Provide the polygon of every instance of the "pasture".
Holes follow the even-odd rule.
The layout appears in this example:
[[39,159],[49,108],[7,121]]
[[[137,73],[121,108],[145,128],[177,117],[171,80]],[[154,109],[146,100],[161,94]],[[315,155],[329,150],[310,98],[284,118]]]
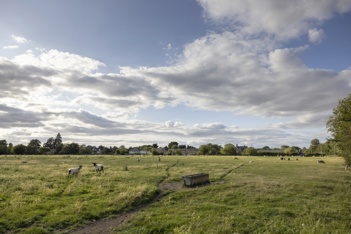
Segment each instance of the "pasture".
[[[317,164],[318,158],[303,158],[287,160],[281,160],[277,157],[250,157],[238,156],[236,160],[231,156],[163,156],[160,162],[156,156],[140,157],[140,162],[136,159],[140,156],[61,156],[0,156],[1,169],[0,178],[0,233],[70,233],[77,228],[105,217],[111,217],[132,210],[140,205],[154,200],[160,193],[160,184],[162,184],[162,196],[157,200],[131,217],[122,225],[115,229],[115,233],[307,233],[351,233],[351,170],[344,170],[343,159],[338,157],[324,157],[325,164]],[[182,176],[197,173],[209,173],[211,181],[210,185],[193,188],[182,188]],[[77,177],[67,178],[67,168],[83,166]],[[97,174],[93,166],[93,162],[105,164],[105,173]]]

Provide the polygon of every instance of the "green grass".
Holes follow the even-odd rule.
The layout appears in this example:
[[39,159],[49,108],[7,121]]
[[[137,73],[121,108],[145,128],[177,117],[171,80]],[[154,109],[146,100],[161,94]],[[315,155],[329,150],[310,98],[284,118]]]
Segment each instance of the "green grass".
[[[325,158],[326,164],[317,164],[315,158],[302,158],[298,161],[282,161],[275,157],[239,157],[239,160],[234,160],[230,157],[214,157],[196,158],[185,158],[170,171],[170,180],[176,180],[182,173],[201,172],[209,172],[212,183],[211,185],[192,189],[186,189],[172,193],[159,202],[135,216],[125,225],[117,229],[119,233],[304,233],[308,234],[315,233],[351,233],[351,178],[350,171],[344,171],[341,158]],[[255,160],[251,165],[248,160]],[[199,169],[193,172],[194,168]]]
[[[121,156],[22,156],[16,158],[12,156],[1,156],[0,161],[1,165],[0,184],[0,233],[8,231],[15,233],[59,233],[63,230],[71,229],[104,217],[110,216],[130,210],[142,203],[152,200],[159,192],[157,185],[162,182],[175,185],[179,188],[182,183],[181,176],[199,173],[209,173],[211,182],[209,186],[195,188],[169,189],[161,200],[142,210],[117,229],[117,233],[307,233],[351,233],[351,170],[344,170],[342,158],[332,157],[324,158],[327,164],[317,164],[317,158],[302,158],[283,161],[276,157],[239,157],[238,161],[231,157],[205,156],[187,157],[165,156],[159,163],[157,157],[141,157],[141,161],[137,162],[137,157]],[[78,177],[67,179],[67,169],[81,164],[83,168]],[[102,163],[106,166],[105,173],[99,175],[95,173],[92,162]]]

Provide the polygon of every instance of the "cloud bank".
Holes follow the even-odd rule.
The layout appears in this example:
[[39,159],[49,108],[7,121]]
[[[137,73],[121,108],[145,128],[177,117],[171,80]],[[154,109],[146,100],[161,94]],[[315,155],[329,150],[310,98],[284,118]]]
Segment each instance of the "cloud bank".
[[[137,145],[155,143],[165,145],[172,141],[195,145],[210,143],[224,144],[228,142],[258,146],[282,144],[305,146],[311,139],[325,136],[324,126],[329,114],[339,99],[347,95],[351,87],[351,69],[340,71],[308,68],[301,59],[301,54],[315,43],[320,43],[326,35],[322,28],[323,22],[336,15],[351,11],[351,2],[346,0],[324,1],[264,1],[198,0],[204,11],[204,18],[218,24],[219,31],[209,33],[185,45],[182,52],[171,65],[156,67],[120,67],[120,72],[110,73],[101,73],[100,69],[106,66],[103,62],[71,53],[54,50],[31,50],[12,58],[0,58],[0,79],[2,83],[0,97],[0,123],[3,130],[2,138],[12,141],[28,141],[32,138],[39,138],[43,141],[60,131],[66,141],[96,145]],[[229,126],[217,121],[188,125],[180,121],[152,122],[135,118],[141,109],[174,107],[180,105],[193,109],[231,112],[233,116],[250,115],[260,118],[272,118],[281,120],[274,123],[254,124],[252,128],[243,128],[237,125]],[[284,47],[286,41],[305,35],[310,42],[298,47]],[[27,42],[25,38],[12,35],[13,39],[19,44]]]

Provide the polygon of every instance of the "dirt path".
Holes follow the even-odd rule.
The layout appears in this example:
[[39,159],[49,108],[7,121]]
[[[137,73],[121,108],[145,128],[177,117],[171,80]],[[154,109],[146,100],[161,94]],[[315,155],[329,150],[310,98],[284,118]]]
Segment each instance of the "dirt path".
[[[133,217],[136,213],[145,209],[152,204],[159,201],[166,196],[173,192],[183,189],[183,185],[181,182],[169,183],[164,182],[169,176],[169,169],[175,166],[178,162],[170,166],[166,170],[168,176],[158,183],[158,188],[160,192],[155,198],[150,201],[146,203],[142,204],[131,211],[124,213],[119,214],[113,217],[102,219],[87,225],[81,228],[74,230],[63,232],[65,231],[59,233],[76,234],[110,234],[114,233],[114,230],[121,225],[126,222]],[[226,172],[221,178],[222,179],[229,174],[234,170],[244,165],[244,162],[236,167]],[[219,184],[224,181],[220,181]]]
[[130,219],[133,215],[146,208],[150,205],[158,201],[164,197],[165,191],[167,191],[167,195],[175,191],[182,189],[182,183],[167,183],[161,182],[158,186],[160,193],[159,195],[149,202],[145,204],[143,204],[131,211],[114,216],[116,217],[111,217],[99,220],[86,226],[82,228],[71,231],[63,232],[69,234],[109,234],[113,233],[115,228],[116,228]]
[[112,234],[116,228],[130,219],[134,215],[138,212],[146,208],[150,205],[158,201],[164,197],[172,192],[182,189],[183,186],[180,182],[176,183],[168,183],[164,182],[169,176],[168,170],[173,167],[180,161],[177,161],[176,163],[166,168],[167,175],[168,176],[158,183],[158,187],[159,191],[159,195],[158,195],[150,201],[146,203],[142,204],[131,211],[124,213],[119,214],[113,217],[106,218],[96,221],[81,228],[75,230],[67,231],[62,231],[59,233],[76,234]]

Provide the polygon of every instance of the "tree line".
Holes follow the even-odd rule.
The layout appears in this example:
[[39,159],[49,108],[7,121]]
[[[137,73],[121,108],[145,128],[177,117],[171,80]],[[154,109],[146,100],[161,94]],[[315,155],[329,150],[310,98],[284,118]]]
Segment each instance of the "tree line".
[[96,146],[74,143],[63,143],[62,137],[59,132],[56,137],[51,137],[43,144],[37,139],[32,139],[27,145],[19,144],[14,146],[11,142],[8,145],[6,140],[0,140],[0,154],[12,154],[21,155],[25,154],[29,155],[42,154],[46,154],[50,155],[57,154],[82,154],[86,155],[95,154],[115,154],[122,155],[129,154],[129,151],[136,148],[141,151],[147,152],[153,155],[161,155],[165,154],[170,155],[181,155],[188,154],[185,152],[191,152],[192,155],[225,155],[229,156],[234,155],[266,155],[268,156],[283,155],[328,155],[337,153],[335,142],[331,141],[321,144],[317,138],[312,140],[309,148],[301,148],[297,146],[293,146],[283,145],[279,148],[270,148],[268,145],[262,148],[258,148],[243,146],[238,146],[231,143],[224,144],[224,146],[210,143],[202,145],[198,148],[188,145],[182,145],[175,141],[173,141],[164,147],[159,147],[157,143],[150,145],[144,145],[136,147],[130,147],[128,148],[123,145],[119,147],[115,146],[111,147],[101,146]]

